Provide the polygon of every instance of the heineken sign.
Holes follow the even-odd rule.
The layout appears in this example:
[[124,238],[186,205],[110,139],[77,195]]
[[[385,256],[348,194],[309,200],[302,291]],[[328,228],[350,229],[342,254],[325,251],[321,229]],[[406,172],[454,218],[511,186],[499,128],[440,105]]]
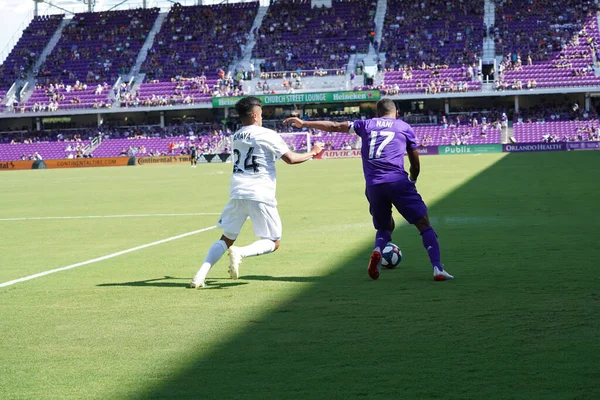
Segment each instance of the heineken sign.
[[[377,90],[369,90],[367,91],[354,91],[332,92],[304,93],[290,94],[256,95],[262,101],[263,105],[274,105],[297,104],[343,102],[356,101],[371,101],[380,99],[380,92]],[[242,96],[236,97],[216,97],[212,98],[212,103],[213,107],[231,107],[235,106],[236,102],[242,98]]]

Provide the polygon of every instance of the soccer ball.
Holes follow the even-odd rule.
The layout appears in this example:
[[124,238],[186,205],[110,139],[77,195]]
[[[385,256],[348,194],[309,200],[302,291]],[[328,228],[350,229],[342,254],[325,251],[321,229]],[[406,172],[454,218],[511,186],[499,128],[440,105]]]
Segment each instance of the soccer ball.
[[398,246],[390,242],[385,247],[382,252],[382,257],[381,264],[383,268],[392,269],[397,267],[397,265],[401,262],[402,258],[402,253]]

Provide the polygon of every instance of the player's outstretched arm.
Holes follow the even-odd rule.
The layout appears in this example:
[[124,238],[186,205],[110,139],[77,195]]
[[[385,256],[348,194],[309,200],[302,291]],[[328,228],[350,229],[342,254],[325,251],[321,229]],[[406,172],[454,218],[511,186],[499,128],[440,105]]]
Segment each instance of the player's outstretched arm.
[[343,132],[348,133],[351,125],[347,122],[323,121],[305,121],[295,117],[284,119],[283,123],[291,125],[297,128],[309,128],[316,129],[327,132]]
[[418,150],[414,149],[407,149],[407,153],[410,164],[409,173],[409,179],[414,182],[416,181],[419,175],[420,171],[420,162],[419,157]]
[[318,154],[323,150],[323,144],[319,142],[312,146],[312,148],[309,152],[305,153],[298,153],[291,151],[284,153],[281,157],[282,160],[288,164],[297,164],[302,163],[312,158]]

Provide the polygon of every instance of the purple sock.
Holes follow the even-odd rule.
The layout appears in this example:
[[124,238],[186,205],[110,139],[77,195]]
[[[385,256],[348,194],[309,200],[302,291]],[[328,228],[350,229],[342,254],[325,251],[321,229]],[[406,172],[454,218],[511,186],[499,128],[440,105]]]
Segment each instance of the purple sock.
[[393,233],[389,230],[377,230],[375,243],[375,247],[379,247],[381,252],[384,248],[391,240],[391,233]]
[[441,270],[443,270],[440,260],[440,249],[436,234],[433,228],[429,226],[420,233],[422,237],[423,244],[428,253],[432,266],[437,267]]

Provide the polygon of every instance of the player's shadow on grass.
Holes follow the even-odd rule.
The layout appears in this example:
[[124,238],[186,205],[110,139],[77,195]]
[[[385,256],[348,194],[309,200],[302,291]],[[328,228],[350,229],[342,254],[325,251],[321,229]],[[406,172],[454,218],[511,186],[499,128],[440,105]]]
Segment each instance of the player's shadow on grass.
[[[572,161],[568,153],[557,159],[552,154],[508,155],[429,206],[429,214],[437,219],[436,227],[446,268],[457,277],[454,282],[434,282],[426,253],[413,226],[397,226],[393,239],[402,248],[405,258],[395,271],[384,271],[378,282],[367,279],[366,266],[372,247],[371,239],[359,246],[327,275],[307,280],[314,283],[289,299],[265,313],[218,342],[208,352],[201,339],[188,352],[199,355],[171,376],[157,375],[138,384],[139,390],[130,399],[381,399],[576,398],[598,398],[597,363],[590,350],[598,349],[596,335],[599,320],[585,316],[593,312],[586,297],[574,290],[560,298],[565,288],[582,286],[572,274],[561,274],[564,263],[557,259],[542,265],[536,249],[544,245],[556,220],[547,217],[557,206],[551,202],[554,189],[565,187],[581,196],[592,196],[597,189],[581,190],[572,176],[594,183],[596,172]],[[562,323],[554,313],[558,300],[565,301],[577,321],[585,320],[589,329]],[[254,275],[241,278],[252,282],[253,290],[269,290],[259,281],[286,279]],[[455,168],[469,168],[472,158],[457,156],[451,159]],[[592,207],[572,209],[572,218],[596,214]],[[335,241],[323,232],[310,240],[335,245]],[[547,279],[540,289],[540,270],[561,279]],[[248,300],[235,290],[230,293],[240,304]],[[565,346],[566,339],[579,337],[583,340]],[[591,223],[586,232],[591,236],[596,223]],[[562,174],[549,173],[559,164]],[[307,205],[318,209],[321,199]]]
[[[169,276],[165,276],[161,278],[150,279],[138,281],[99,284],[96,286],[103,287],[121,287],[125,286],[134,287],[151,287],[174,288],[189,288],[189,278],[180,278]],[[223,289],[247,284],[247,282],[232,282],[230,279],[225,282],[221,282],[217,279],[208,279],[207,282],[208,286],[203,290],[210,289]],[[174,280],[178,282],[170,282]]]

